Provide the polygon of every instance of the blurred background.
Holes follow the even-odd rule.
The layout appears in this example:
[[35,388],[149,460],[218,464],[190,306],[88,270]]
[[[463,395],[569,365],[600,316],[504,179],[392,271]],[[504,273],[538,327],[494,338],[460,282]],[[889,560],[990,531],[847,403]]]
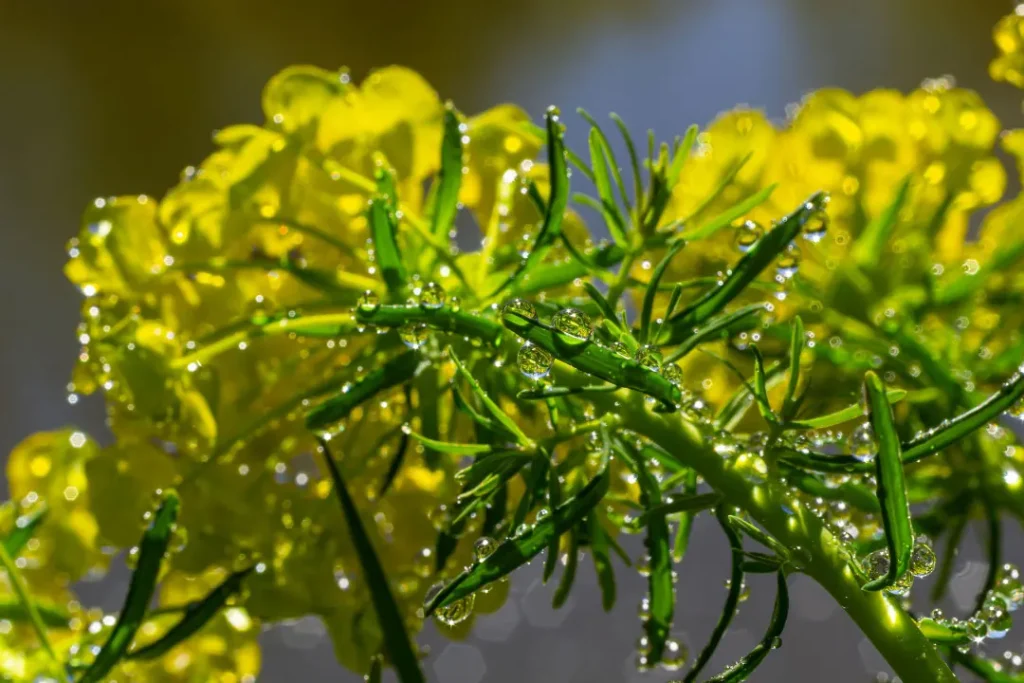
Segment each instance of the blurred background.
[[[5,299],[0,317],[0,453],[5,453],[27,434],[73,422],[98,435],[103,433],[102,406],[93,398],[70,407],[64,395],[77,345],[74,335],[80,296],[62,277],[65,241],[77,232],[81,209],[96,196],[142,193],[160,197],[186,165],[199,161],[211,150],[210,131],[235,122],[261,122],[260,92],[269,77],[288,64],[348,65],[357,81],[372,68],[394,63],[414,67],[464,112],[472,113],[503,101],[517,102],[538,118],[552,102],[570,113],[580,105],[595,114],[618,111],[637,133],[653,127],[662,140],[741,102],[777,116],[809,90],[833,85],[860,92],[877,86],[913,90],[923,78],[952,73],[960,85],[980,91],[1006,126],[1020,125],[1019,95],[987,78],[992,26],[1011,6],[1006,0],[721,0],[395,1],[241,0],[157,2],[7,0],[0,7],[0,288]],[[665,681],[672,675],[635,673],[633,647],[640,633],[635,612],[644,588],[641,578],[621,571],[620,602],[612,615],[602,613],[592,571],[585,565],[567,606],[555,613],[536,566],[517,576],[509,603],[495,615],[478,618],[475,633],[463,643],[447,642],[428,629],[419,639],[432,647],[426,674],[441,683],[619,681]],[[810,581],[796,575],[791,581],[793,609],[783,649],[770,656],[753,681],[887,681],[885,663],[826,594]],[[714,524],[702,518],[679,576],[680,633],[692,651],[701,648],[724,600],[726,546]],[[361,681],[339,668],[320,623],[307,620],[266,630],[263,681]],[[709,673],[732,661],[758,641],[771,610],[774,588],[752,579],[752,593]],[[986,569],[966,551],[959,561],[946,614],[969,608]],[[124,590],[115,577],[82,589],[87,602],[117,610]],[[569,144],[581,148],[586,128],[569,116]],[[1022,634],[1014,630],[1005,645],[1020,651]],[[1024,561],[1019,544],[1008,547],[1009,561]]]

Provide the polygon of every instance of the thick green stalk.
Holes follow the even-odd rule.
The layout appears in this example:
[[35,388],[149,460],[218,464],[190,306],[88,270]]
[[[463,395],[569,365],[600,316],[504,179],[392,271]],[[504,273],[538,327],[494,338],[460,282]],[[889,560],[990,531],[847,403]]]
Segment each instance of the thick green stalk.
[[754,486],[729,466],[731,462],[714,453],[696,426],[684,421],[676,414],[658,414],[646,409],[642,400],[624,399],[623,392],[594,395],[593,399],[600,409],[617,411],[623,418],[626,427],[646,436],[686,465],[693,468],[722,496],[725,503],[742,509],[793,552],[796,564],[830,593],[872,642],[904,683],[956,683],[957,679],[931,643],[921,632],[915,620],[898,606],[896,601],[883,593],[864,592],[842,545],[810,510],[797,504],[780,484],[773,482]]

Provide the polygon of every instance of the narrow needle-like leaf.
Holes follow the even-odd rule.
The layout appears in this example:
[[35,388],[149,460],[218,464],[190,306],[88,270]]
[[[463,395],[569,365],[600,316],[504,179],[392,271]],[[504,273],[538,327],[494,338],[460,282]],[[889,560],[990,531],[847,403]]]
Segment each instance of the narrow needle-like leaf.
[[609,474],[605,468],[574,496],[553,510],[549,515],[522,534],[509,538],[499,545],[492,554],[463,572],[436,594],[426,606],[425,612],[428,616],[437,609],[467,596],[482,587],[507,575],[533,558],[548,546],[552,538],[559,536],[573,527],[595,508],[608,490]]
[[231,574],[200,601],[188,605],[180,620],[160,638],[152,643],[128,654],[126,659],[152,659],[161,656],[197,632],[225,606],[230,598],[241,590],[243,582],[255,567],[251,567]]
[[760,643],[749,653],[743,657],[735,664],[722,673],[708,680],[708,683],[737,683],[747,680],[754,671],[773,649],[777,648],[788,617],[789,603],[788,588],[784,572],[780,570],[777,574],[777,591],[775,604],[770,622],[766,632]]
[[408,382],[414,377],[421,361],[415,351],[405,351],[382,365],[348,387],[340,393],[318,405],[306,414],[306,427],[313,431],[320,431],[347,417],[355,408],[383,391]]
[[890,560],[887,574],[868,582],[863,588],[870,591],[878,591],[893,585],[908,572],[914,544],[914,536],[906,490],[900,444],[891,408],[881,379],[870,370],[865,376],[864,387],[871,425],[878,443],[878,452],[876,458],[877,493],[880,503]]
[[407,632],[402,614],[392,594],[388,580],[368,534],[363,525],[358,509],[347,488],[340,471],[332,456],[327,442],[321,439],[320,443],[325,461],[348,528],[351,539],[363,571],[363,575],[380,627],[388,656],[402,683],[423,683],[425,679]]
[[139,627],[142,623],[155,590],[160,570],[171,539],[179,508],[179,498],[173,493],[167,493],[164,498],[151,523],[145,532],[140,543],[137,565],[132,575],[124,603],[115,625],[93,662],[80,679],[78,683],[96,683],[104,679],[113,667],[124,658]]

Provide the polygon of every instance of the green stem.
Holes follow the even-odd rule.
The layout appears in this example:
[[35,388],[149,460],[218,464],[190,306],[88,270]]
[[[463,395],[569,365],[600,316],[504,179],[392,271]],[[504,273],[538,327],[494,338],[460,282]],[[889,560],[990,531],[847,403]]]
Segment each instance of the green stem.
[[52,662],[54,671],[58,672],[57,679],[63,678],[62,669],[62,664],[53,647],[48,637],[46,629],[38,610],[13,559],[4,546],[0,543],[0,563],[6,571],[11,584],[18,598],[24,607],[31,623],[43,648]]
[[599,410],[618,411],[625,419],[625,425],[646,437],[696,471],[722,496],[724,504],[740,507],[773,536],[793,551],[795,564],[828,591],[856,623],[905,683],[956,683],[957,679],[910,615],[900,608],[897,601],[881,592],[865,592],[849,560],[848,551],[810,510],[798,504],[780,483],[772,482],[758,486],[752,485],[724,459],[713,452],[697,427],[673,415],[656,414],[646,409],[642,400],[624,400],[623,393],[595,395],[593,399]]

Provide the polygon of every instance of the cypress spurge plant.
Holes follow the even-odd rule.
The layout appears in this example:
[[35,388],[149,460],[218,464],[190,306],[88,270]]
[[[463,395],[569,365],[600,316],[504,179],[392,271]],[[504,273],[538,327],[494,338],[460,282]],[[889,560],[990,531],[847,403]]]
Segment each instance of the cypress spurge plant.
[[[84,293],[79,355],[68,399],[103,391],[113,442],[102,447],[77,430],[35,435],[16,448],[7,465],[12,496],[0,553],[10,595],[0,603],[0,675],[8,679],[252,681],[258,671],[257,624],[314,615],[324,621],[342,664],[377,681],[388,666],[406,683],[425,679],[415,634],[428,617],[454,637],[504,602],[514,570],[539,559],[556,609],[566,602],[578,574],[593,565],[606,611],[615,604],[622,571],[646,574],[637,664],[679,671],[681,681],[751,681],[785,636],[791,574],[805,573],[832,595],[905,682],[945,682],[968,670],[988,681],[1022,681],[1018,654],[994,650],[1024,598],[1018,570],[1004,560],[1003,523],[1021,517],[1024,453],[1006,422],[1019,413],[1024,388],[1020,264],[1024,252],[1019,195],[985,212],[977,239],[965,240],[974,211],[995,206],[1005,191],[1005,172],[993,153],[1000,124],[975,94],[938,79],[911,93],[818,91],[778,127],[753,110],[736,110],[667,142],[634,140],[625,122],[547,112],[541,126],[507,104],[467,118],[407,69],[384,68],[356,86],[345,73],[297,66],[274,76],[264,93],[265,124],[226,127],[215,135],[217,150],[158,201],[145,196],[96,199],[69,250],[68,276]],[[729,541],[729,591],[706,643],[681,643],[671,634],[686,609],[675,575],[679,563],[701,561],[687,549],[694,520],[703,514]],[[989,570],[973,611],[948,617],[911,611],[911,591],[945,594],[968,522],[984,520]],[[723,672],[708,668],[742,598],[746,574],[774,574],[775,604],[758,645]],[[119,549],[134,569],[124,606],[116,616],[82,609],[68,583],[103,571]],[[1021,16],[1014,14],[998,26],[995,77],[1021,83]],[[644,557],[631,557],[619,544],[623,533],[643,536]],[[567,125],[587,141],[576,153],[564,142]],[[1021,133],[1009,132],[1003,145],[1020,160]]]

